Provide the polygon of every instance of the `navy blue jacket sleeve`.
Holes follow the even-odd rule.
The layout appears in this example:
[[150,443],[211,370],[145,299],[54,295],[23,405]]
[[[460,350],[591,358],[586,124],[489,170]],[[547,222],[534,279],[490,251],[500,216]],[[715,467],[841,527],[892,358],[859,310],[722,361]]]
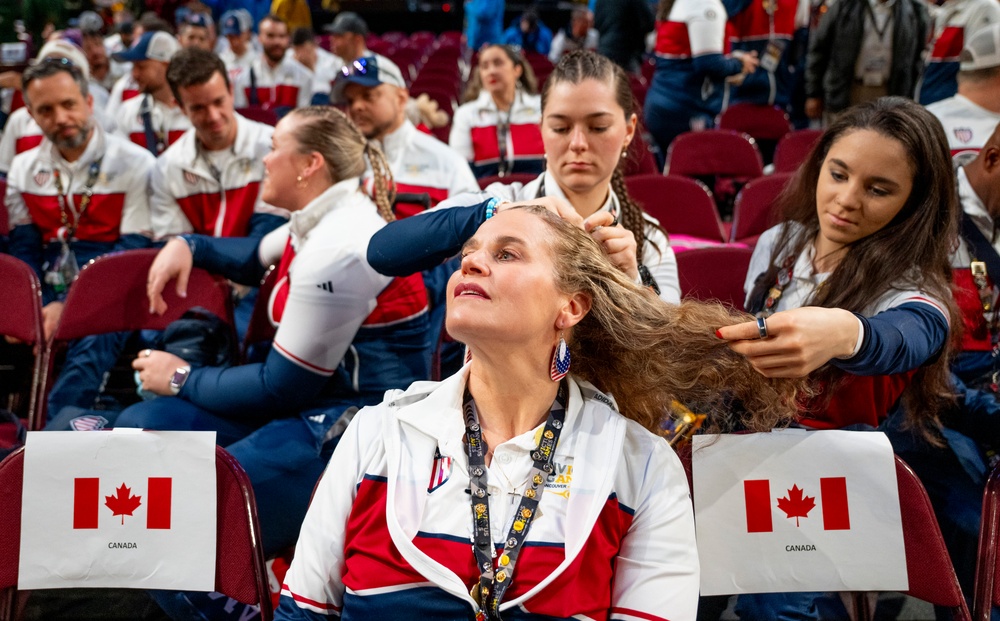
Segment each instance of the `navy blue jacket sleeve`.
[[310,371],[292,362],[272,348],[265,362],[231,367],[207,367],[193,369],[179,396],[198,406],[224,417],[250,419],[272,414],[277,410],[284,411],[290,416],[298,412],[302,406],[317,396],[328,380],[328,376]]
[[706,75],[715,80],[722,80],[731,75],[742,72],[742,62],[737,58],[728,58],[721,54],[705,54],[693,58],[692,64],[695,73],[699,75]]
[[142,249],[151,247],[152,243],[151,239],[143,235],[134,233],[122,235],[114,245],[114,251]]
[[251,217],[248,223],[248,230],[247,237],[251,238],[260,239],[270,232],[286,223],[288,219],[274,214],[258,212],[255,212]]
[[949,334],[949,327],[946,319],[940,310],[928,304],[916,302],[907,302],[868,318],[857,315],[863,324],[864,330],[863,342],[857,354],[848,360],[836,359],[831,361],[832,365],[847,372],[862,376],[895,374],[916,369],[940,351],[945,344]]
[[252,286],[259,286],[266,269],[260,262],[257,251],[261,239],[255,237],[235,238],[217,238],[204,235],[182,235],[191,249],[195,266],[220,275],[237,283]]
[[367,253],[367,261],[379,273],[389,276],[405,276],[435,267],[458,253],[464,244],[486,220],[484,207],[489,200],[466,207],[454,207],[432,210],[407,218],[389,223],[375,234],[370,241]]
[[36,273],[40,281],[44,283],[44,275],[42,271],[42,267],[44,260],[42,235],[35,224],[25,224],[14,227],[9,234],[9,250],[11,255],[28,264]]

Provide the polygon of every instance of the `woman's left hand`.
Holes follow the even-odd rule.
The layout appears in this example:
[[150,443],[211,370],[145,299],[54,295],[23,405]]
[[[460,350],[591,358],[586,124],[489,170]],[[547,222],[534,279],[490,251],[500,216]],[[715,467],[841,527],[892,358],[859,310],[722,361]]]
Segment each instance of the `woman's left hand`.
[[143,390],[162,396],[169,396],[173,394],[170,388],[169,383],[177,369],[181,367],[189,366],[187,362],[175,355],[167,352],[147,349],[142,351],[132,363],[132,368],[139,372],[139,378],[142,383]]
[[598,211],[586,219],[583,224],[586,231],[602,245],[612,263],[624,272],[635,282],[639,281],[637,250],[637,245],[633,232],[614,223],[614,216],[608,211]]
[[766,319],[767,338],[760,338],[757,322],[752,321],[719,328],[719,337],[729,341],[729,347],[734,351],[747,357],[751,364],[765,377],[803,377],[835,358],[849,357],[854,351],[859,333],[859,320],[850,312],[842,309],[815,307],[803,307],[776,313]]

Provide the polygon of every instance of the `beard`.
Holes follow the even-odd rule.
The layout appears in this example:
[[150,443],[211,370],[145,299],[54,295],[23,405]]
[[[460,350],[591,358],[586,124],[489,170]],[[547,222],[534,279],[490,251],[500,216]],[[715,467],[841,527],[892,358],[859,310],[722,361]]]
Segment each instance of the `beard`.
[[58,148],[65,149],[75,149],[84,145],[89,139],[94,122],[92,118],[89,118],[79,124],[72,126],[77,128],[77,133],[70,137],[62,137],[62,132],[67,126],[58,129],[53,135],[47,136]]

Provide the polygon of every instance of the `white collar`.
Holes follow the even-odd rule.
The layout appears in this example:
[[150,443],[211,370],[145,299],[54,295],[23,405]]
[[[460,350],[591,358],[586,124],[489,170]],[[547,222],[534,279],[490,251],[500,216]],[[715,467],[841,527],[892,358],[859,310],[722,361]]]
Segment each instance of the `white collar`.
[[89,166],[94,162],[104,156],[106,151],[105,144],[105,133],[95,117],[91,116],[93,132],[84,151],[76,161],[72,162],[66,161],[54,143],[45,137],[46,148],[41,152],[46,152],[51,164],[72,171],[77,171]]
[[[392,132],[385,134],[380,141],[382,150],[391,164],[396,164],[393,160],[401,158],[408,149],[414,133],[417,131],[414,125],[407,119],[404,120],[400,127]],[[390,170],[395,174],[398,169],[395,165],[390,165]]]
[[315,226],[332,210],[339,205],[343,204],[344,200],[353,192],[359,191],[360,185],[360,178],[354,177],[339,182],[329,187],[321,194],[311,201],[302,209],[292,213],[289,220],[291,234],[300,239],[304,239]]
[[[561,198],[567,202],[570,202],[559,185],[549,171],[545,171],[539,179],[544,180],[545,195]],[[608,196],[605,202],[598,211],[605,211],[610,213],[616,215],[620,212],[618,199],[609,183]],[[536,187],[535,193],[538,192]]]

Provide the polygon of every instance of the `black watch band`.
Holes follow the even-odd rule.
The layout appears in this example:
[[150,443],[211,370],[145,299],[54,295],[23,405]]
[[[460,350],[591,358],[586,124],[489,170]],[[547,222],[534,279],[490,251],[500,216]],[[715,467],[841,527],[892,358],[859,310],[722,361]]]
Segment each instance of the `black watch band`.
[[661,292],[659,286],[649,270],[645,265],[640,263],[638,266],[638,271],[642,285],[651,289],[655,294],[659,296]]

